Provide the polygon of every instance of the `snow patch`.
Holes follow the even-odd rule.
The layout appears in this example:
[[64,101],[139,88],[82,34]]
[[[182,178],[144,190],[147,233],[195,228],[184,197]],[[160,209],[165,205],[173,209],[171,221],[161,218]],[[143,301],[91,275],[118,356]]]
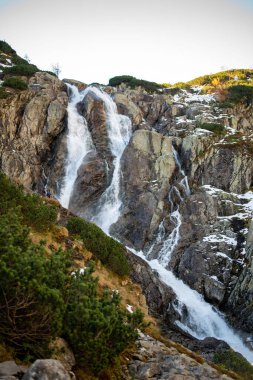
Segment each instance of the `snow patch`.
[[234,238],[232,238],[222,234],[216,234],[218,235],[212,234],[211,235],[204,237],[203,240],[205,242],[223,242],[229,245],[237,246],[237,240]]

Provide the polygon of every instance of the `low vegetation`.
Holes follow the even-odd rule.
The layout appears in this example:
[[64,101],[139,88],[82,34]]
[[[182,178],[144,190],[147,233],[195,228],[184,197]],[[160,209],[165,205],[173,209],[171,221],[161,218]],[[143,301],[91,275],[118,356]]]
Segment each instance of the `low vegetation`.
[[201,76],[187,82],[179,82],[174,85],[175,87],[194,86],[204,86],[217,87],[222,86],[229,87],[233,85],[243,84],[246,85],[250,85],[253,81],[253,69],[234,69],[232,70],[228,70],[220,72],[213,74]]
[[[13,184],[7,177],[0,173],[0,317],[1,321],[0,332],[0,345],[10,347],[18,358],[27,360],[50,355],[49,348],[50,342],[56,337],[64,337],[71,347],[79,364],[85,368],[85,372],[97,376],[104,368],[108,367],[121,352],[137,338],[137,328],[143,328],[143,314],[138,310],[131,314],[120,307],[120,296],[105,289],[98,291],[98,279],[93,276],[93,263],[88,263],[86,268],[81,271],[74,268],[71,260],[71,252],[60,248],[47,250],[43,242],[36,244],[30,240],[30,227],[41,231],[46,230],[55,223],[56,215],[54,207],[43,203],[42,199],[38,196],[24,193],[22,187]],[[79,223],[79,232],[84,233],[82,228]]]
[[48,206],[43,201],[38,195],[34,194],[28,194],[24,193],[22,187],[14,184],[2,173],[0,173],[0,215],[8,214],[11,210],[15,210],[22,218],[25,224],[39,231],[44,231],[50,229],[52,225],[56,222],[57,213],[56,211],[56,207],[52,205]]
[[238,103],[244,101],[248,104],[251,104],[249,103],[253,102],[253,86],[240,85],[236,85],[228,88],[228,90],[227,101],[233,103]]
[[112,86],[117,86],[121,84],[122,83],[126,83],[129,87],[134,88],[141,86],[143,88],[148,92],[155,92],[159,90],[160,89],[164,88],[164,86],[160,84],[154,83],[156,82],[151,82],[144,80],[138,79],[132,76],[124,75],[122,76],[116,76],[110,79],[109,81],[109,85]]
[[0,99],[6,99],[9,95],[7,91],[6,93],[6,90],[4,88],[0,87]]
[[[197,86],[201,86],[201,93],[215,93],[218,101],[217,106],[221,108],[228,108],[233,107],[234,104],[241,102],[245,102],[249,105],[253,100],[253,69],[235,69],[219,72],[214,74],[206,75],[199,77],[187,82],[179,82],[169,87],[171,88],[180,89],[182,88],[190,91],[192,87]],[[163,84],[167,87],[169,85]]]
[[5,67],[4,66],[3,71],[5,75],[25,76],[29,77],[33,75],[40,70],[34,65],[27,63],[28,64],[22,63],[22,64],[18,64],[10,67]]
[[11,77],[6,79],[5,79],[2,85],[4,86],[2,87],[10,87],[16,89],[22,90],[26,90],[27,88],[27,84],[21,79],[17,77]]
[[224,125],[217,123],[200,123],[199,125],[198,123],[198,128],[205,129],[210,131],[216,134],[220,135],[224,133],[225,132],[225,128]]
[[129,265],[125,256],[123,245],[108,236],[98,227],[94,224],[88,222],[78,217],[72,217],[68,222],[67,227],[70,232],[75,235],[79,235],[83,242],[86,248],[95,254],[97,258],[101,260],[102,263],[114,272],[122,276],[129,274]]
[[230,349],[231,350],[227,350],[216,352],[213,359],[214,363],[218,364],[224,367],[229,370],[231,370],[235,372],[240,375],[242,379],[247,380],[252,380],[253,378],[253,368],[251,364],[240,354]]
[[0,40],[0,51],[6,54],[16,54],[16,51],[13,49],[12,48],[8,43],[2,40]]

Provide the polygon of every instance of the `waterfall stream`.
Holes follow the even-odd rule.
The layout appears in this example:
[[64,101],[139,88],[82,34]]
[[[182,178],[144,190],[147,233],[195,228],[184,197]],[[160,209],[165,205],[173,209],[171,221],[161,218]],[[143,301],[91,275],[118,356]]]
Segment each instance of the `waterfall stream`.
[[108,94],[95,87],[91,87],[89,91],[93,92],[94,94],[104,102],[106,111],[107,121],[107,129],[110,149],[114,157],[114,169],[111,183],[109,186],[101,196],[97,203],[97,213],[91,220],[98,225],[108,234],[110,226],[117,221],[120,215],[120,210],[122,203],[119,195],[120,191],[120,178],[121,174],[120,165],[120,159],[130,139],[132,130],[131,129],[131,120],[126,116],[118,114],[116,104]]
[[59,202],[61,203],[63,207],[68,207],[71,195],[77,175],[78,169],[82,163],[84,158],[90,151],[95,149],[92,140],[85,118],[78,113],[76,108],[77,104],[81,101],[88,91],[86,90],[80,94],[76,86],[67,84],[71,93],[70,95],[70,99],[67,110],[68,114],[68,124],[67,147],[67,159],[65,172],[65,176],[63,184],[59,198]]
[[[132,251],[147,261],[152,268],[158,272],[162,281],[172,288],[177,297],[177,310],[181,316],[181,320],[176,322],[181,328],[197,338],[214,337],[225,341],[234,349],[239,352],[252,363],[253,359],[253,352],[246,347],[239,336],[228,325],[220,312],[204,300],[202,296],[175,277],[173,273],[166,269],[170,260],[171,254],[176,247],[180,239],[180,230],[181,222],[180,205],[190,193],[187,176],[182,168],[178,154],[174,148],[173,152],[180,177],[177,184],[170,189],[168,196],[171,207],[170,219],[174,228],[166,239],[164,220],[160,224],[156,238],[147,253]],[[114,157],[114,170],[111,182],[97,203],[97,211],[92,220],[108,234],[111,225],[116,222],[120,215],[121,202],[120,195],[120,160],[124,150],[128,143],[131,135],[131,123],[129,118],[118,114],[116,106],[111,97],[96,87],[89,87],[83,92],[79,94],[77,90],[71,86],[73,93],[68,108],[68,140],[67,144],[68,152],[64,185],[59,199],[63,206],[67,207],[76,178],[78,169],[87,153],[94,148],[90,134],[85,119],[77,112],[76,105],[90,91],[104,102],[107,116],[107,129],[111,152]],[[158,259],[148,261],[154,247],[159,244],[160,248]],[[176,197],[178,202],[173,201]]]

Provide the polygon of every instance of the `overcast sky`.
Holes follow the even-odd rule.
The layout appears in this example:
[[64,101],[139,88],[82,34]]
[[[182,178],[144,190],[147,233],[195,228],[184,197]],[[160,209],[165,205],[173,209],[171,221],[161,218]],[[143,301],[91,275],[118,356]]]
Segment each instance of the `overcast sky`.
[[21,57],[27,54],[32,62],[42,69],[51,69],[52,65],[58,62],[62,70],[60,78],[73,78],[87,83],[98,82],[106,84],[111,77],[125,74],[160,83],[169,82],[186,81],[198,76],[215,72],[230,68],[253,68],[253,0],[0,0],[0,39],[7,40]]

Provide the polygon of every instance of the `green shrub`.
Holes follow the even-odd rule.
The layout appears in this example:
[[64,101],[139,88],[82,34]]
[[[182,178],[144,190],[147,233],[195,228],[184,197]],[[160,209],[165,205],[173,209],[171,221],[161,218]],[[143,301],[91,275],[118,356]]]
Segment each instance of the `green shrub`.
[[12,57],[12,63],[16,65],[22,64],[29,65],[29,63],[26,59],[22,58],[17,55],[16,55]]
[[251,364],[240,354],[231,349],[229,350],[219,351],[215,353],[213,359],[214,363],[223,365],[226,369],[231,370],[237,373],[243,377],[243,379],[248,380],[253,379],[253,368]]
[[120,299],[117,293],[110,294],[107,290],[99,297],[97,290],[97,280],[92,276],[93,268],[88,268],[83,272],[77,271],[71,274],[69,254],[60,250],[47,254],[43,244],[36,245],[32,243],[28,236],[29,230],[15,213],[10,211],[7,215],[0,215],[0,341],[12,347],[19,357],[45,357],[48,353],[48,347],[51,340],[58,336],[64,336],[71,346],[80,365],[84,366],[93,373],[97,374],[104,368],[110,364],[115,357],[137,338],[137,328],[145,326],[143,322],[143,315],[139,310],[132,314],[120,308]]
[[5,90],[4,88],[0,87],[0,99],[6,99],[9,95]]
[[21,202],[23,217],[24,221],[30,226],[34,228],[39,231],[44,231],[51,228],[55,224],[57,216],[57,210],[55,206],[51,205],[44,204],[40,197],[35,194],[31,195],[26,195],[22,203]]
[[142,87],[149,92],[154,92],[160,89],[164,88],[165,87],[161,85],[156,83],[138,79],[132,76],[124,75],[122,76],[118,76],[114,77],[109,80],[109,85],[112,86],[116,86],[121,84],[122,83],[127,83],[129,87],[134,88],[140,86]]
[[2,40],[0,40],[0,51],[1,51],[6,54],[16,54],[15,50],[11,48],[11,46],[6,42]]
[[27,85],[24,81],[17,77],[11,77],[6,79],[5,79],[2,85],[5,87],[10,87],[16,89],[24,90],[27,89]]
[[225,130],[225,129],[224,125],[217,123],[201,123],[197,125],[199,128],[208,130],[216,134],[223,134]]
[[86,221],[78,217],[72,217],[68,222],[67,227],[70,233],[80,235],[80,236],[84,243],[86,248],[95,254],[102,262],[104,264],[117,274],[122,275],[129,275],[129,265],[125,256],[124,249],[123,245],[113,239],[105,234],[101,229],[94,224]]
[[60,251],[54,252],[51,256],[46,256],[43,245],[34,245],[28,237],[29,230],[15,213],[9,212],[8,214],[0,216],[0,336],[1,341],[11,346],[20,354],[28,354],[41,355],[45,354],[49,341],[61,333],[62,325],[62,317],[65,311],[64,289],[66,284],[69,264],[66,254]]
[[11,210],[15,210],[18,208],[22,216],[25,223],[39,231],[43,231],[49,229],[56,221],[57,216],[57,212],[56,207],[52,205],[48,205],[44,204],[42,199],[38,195],[34,194],[30,195],[24,193],[22,187],[18,186],[14,184],[2,173],[0,173],[0,214],[7,214]]
[[235,85],[237,86],[232,86],[228,88],[228,94],[227,101],[234,103],[238,103],[242,101],[246,101],[248,104],[252,102],[253,100],[253,86],[239,85]]
[[5,67],[3,70],[4,74],[22,76],[31,76],[40,70],[34,65],[30,64],[26,64],[22,63],[23,64],[18,64],[14,66],[10,67]]
[[135,328],[142,326],[143,316],[140,311],[130,314],[120,308],[119,303],[120,299],[117,293],[110,294],[107,290],[103,293],[102,297],[97,298],[97,281],[91,278],[89,271],[86,270],[82,275],[77,273],[73,278],[74,281],[70,288],[68,295],[68,305],[66,313],[65,326],[64,332],[66,338],[70,344],[77,360],[80,365],[97,375],[112,362],[113,359],[127,347],[130,343],[135,341],[138,335]]

